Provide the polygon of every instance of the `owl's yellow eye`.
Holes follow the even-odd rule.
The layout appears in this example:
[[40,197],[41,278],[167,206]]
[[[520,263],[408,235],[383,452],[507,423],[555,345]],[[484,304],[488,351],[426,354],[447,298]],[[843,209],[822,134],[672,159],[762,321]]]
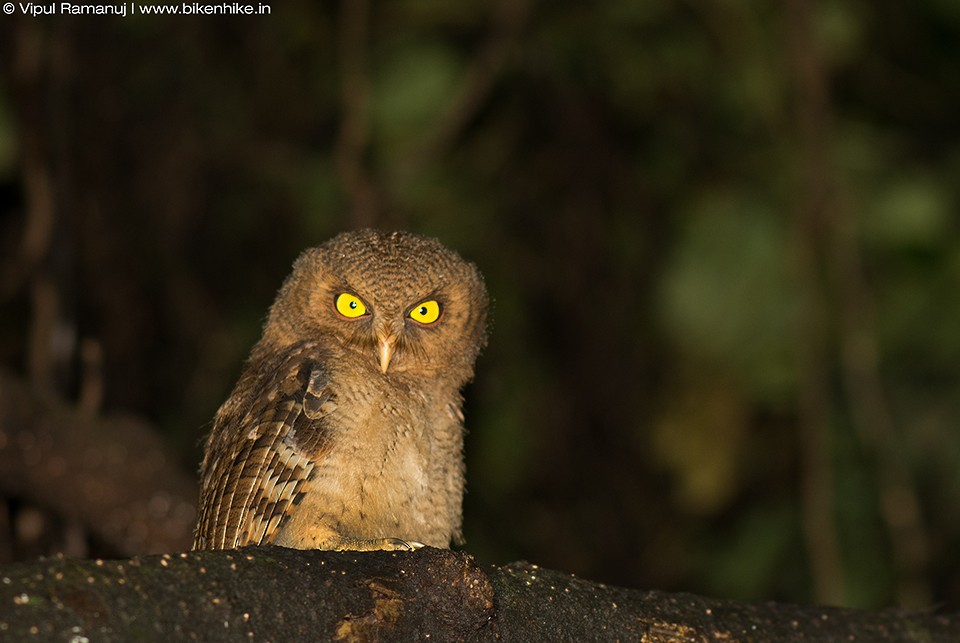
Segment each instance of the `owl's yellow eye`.
[[441,312],[441,305],[435,300],[428,300],[418,304],[411,309],[409,313],[409,317],[418,323],[428,325],[435,323],[439,319]]
[[356,296],[350,293],[344,292],[337,295],[334,302],[336,311],[344,317],[352,319],[360,317],[366,314],[367,310],[365,304]]

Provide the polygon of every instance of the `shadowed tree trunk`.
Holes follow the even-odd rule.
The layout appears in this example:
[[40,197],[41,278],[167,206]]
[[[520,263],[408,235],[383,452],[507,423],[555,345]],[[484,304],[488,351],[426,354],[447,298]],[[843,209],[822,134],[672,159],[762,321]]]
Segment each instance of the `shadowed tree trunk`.
[[47,640],[143,641],[148,640],[337,640],[358,641],[430,639],[444,641],[540,640],[709,641],[833,640],[910,641],[960,640],[960,625],[955,617],[913,612],[886,611],[873,613],[839,608],[769,604],[753,605],[680,594],[623,589],[590,582],[525,563],[483,568],[465,553],[427,548],[411,553],[297,551],[272,546],[231,551],[199,552],[111,561],[52,559],[10,565],[0,569],[0,631],[4,638]]
[[38,393],[8,374],[0,371],[0,490],[4,496],[29,500],[78,522],[122,555],[174,551],[189,547],[197,492],[196,477],[180,468],[174,454],[151,426],[131,417],[104,418],[85,414],[52,395]]

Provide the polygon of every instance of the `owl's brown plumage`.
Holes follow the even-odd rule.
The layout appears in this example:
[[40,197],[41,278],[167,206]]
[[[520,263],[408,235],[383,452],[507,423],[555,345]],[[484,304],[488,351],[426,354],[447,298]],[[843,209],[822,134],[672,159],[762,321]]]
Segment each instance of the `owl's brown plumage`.
[[463,433],[460,388],[472,377],[475,358],[485,342],[487,295],[478,270],[435,240],[411,234],[367,231],[347,232],[301,254],[271,308],[261,339],[254,347],[235,388],[216,415],[201,467],[201,496],[193,549],[220,549],[268,543],[301,548],[340,549],[405,549],[412,542],[447,548],[460,534],[464,474],[462,453]]

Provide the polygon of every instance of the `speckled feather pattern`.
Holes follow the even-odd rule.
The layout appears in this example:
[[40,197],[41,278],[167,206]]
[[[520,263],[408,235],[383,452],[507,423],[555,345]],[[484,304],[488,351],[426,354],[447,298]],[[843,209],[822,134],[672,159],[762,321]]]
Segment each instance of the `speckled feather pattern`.
[[[194,549],[216,549],[268,543],[305,548],[354,549],[381,548],[385,539],[400,539],[444,547],[459,538],[464,478],[462,451],[463,435],[460,388],[472,377],[474,361],[485,340],[487,296],[478,270],[432,239],[409,234],[361,231],[343,234],[302,254],[274,302],[260,341],[253,350],[233,392],[217,413],[201,465],[201,495]],[[332,301],[339,292],[353,292],[365,302],[370,313],[361,319],[345,319],[335,312]],[[410,320],[409,309],[428,298],[441,303],[444,315],[428,328]],[[395,352],[385,373],[378,364],[377,337],[386,334],[396,338]]]

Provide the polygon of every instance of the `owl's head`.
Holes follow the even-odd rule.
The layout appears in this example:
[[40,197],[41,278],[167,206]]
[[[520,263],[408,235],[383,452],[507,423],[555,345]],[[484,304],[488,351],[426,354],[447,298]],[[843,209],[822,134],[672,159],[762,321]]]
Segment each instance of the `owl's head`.
[[364,230],[343,233],[322,245],[302,253],[273,303],[262,340],[275,347],[313,339],[335,342],[355,358],[365,360],[385,374],[401,372],[434,375],[441,373],[466,379],[472,374],[475,358],[485,342],[488,299],[483,280],[476,267],[434,239],[408,233]]

